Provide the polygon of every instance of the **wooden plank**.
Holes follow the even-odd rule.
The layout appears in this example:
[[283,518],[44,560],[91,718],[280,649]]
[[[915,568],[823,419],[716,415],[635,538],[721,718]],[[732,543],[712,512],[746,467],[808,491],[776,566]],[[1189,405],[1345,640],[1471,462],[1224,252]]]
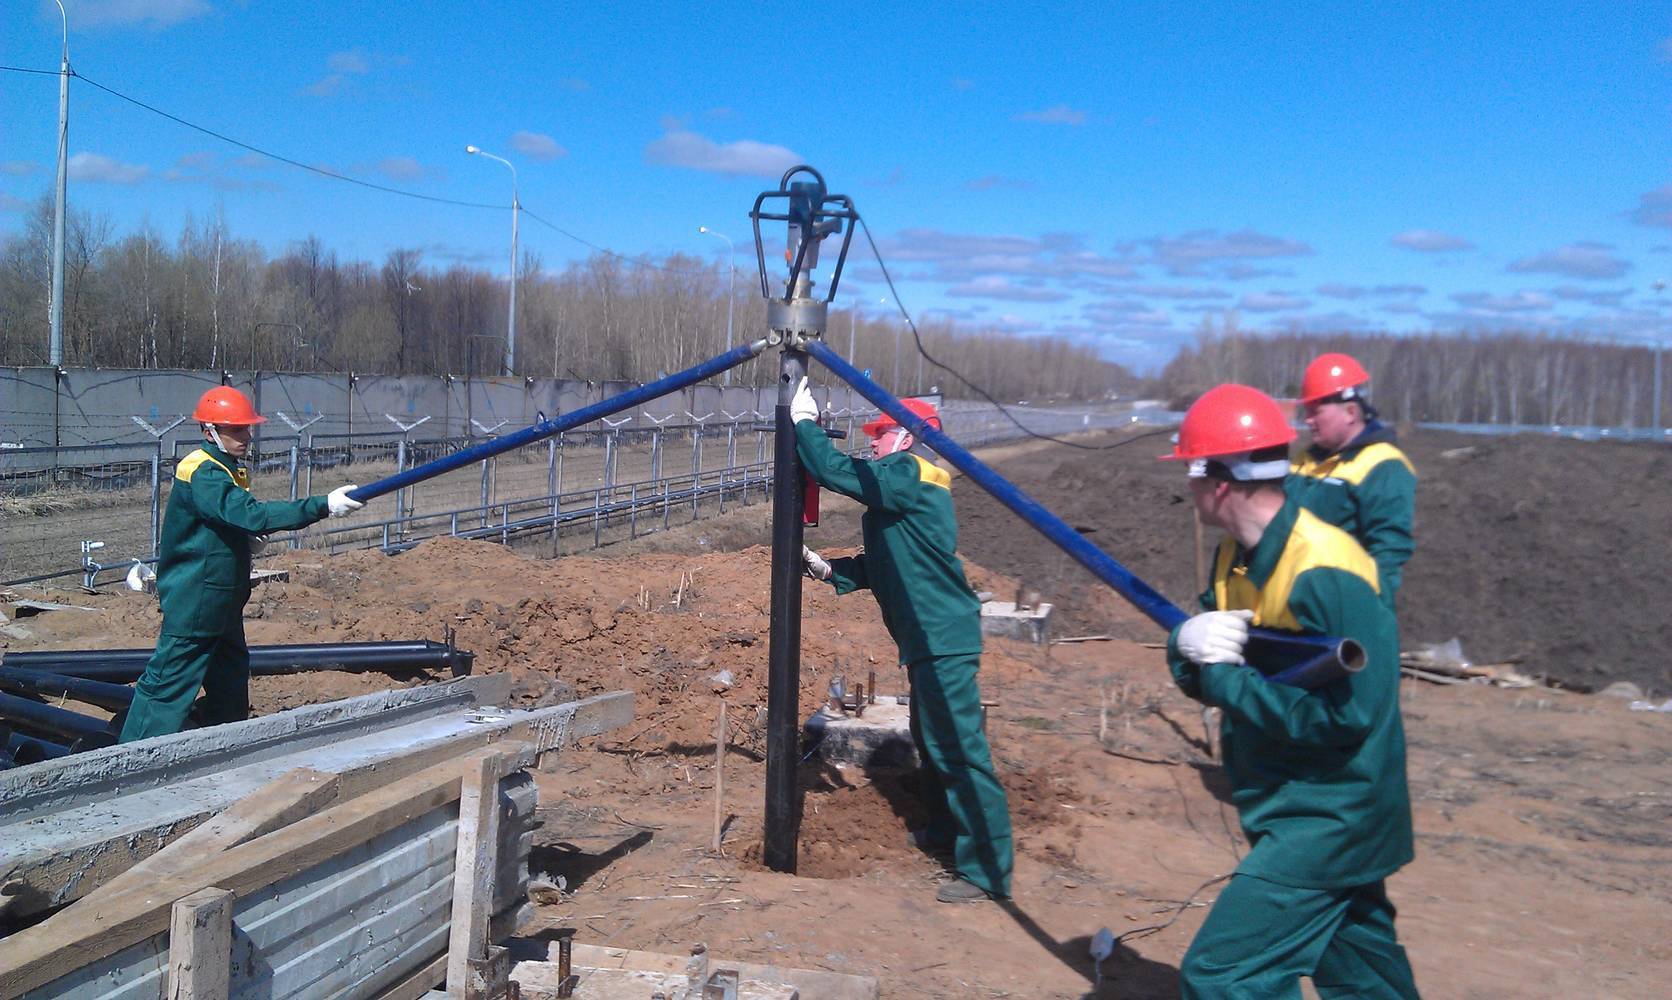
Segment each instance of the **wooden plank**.
[[481,756],[466,769],[461,790],[447,977],[449,995],[457,1000],[465,999],[470,976],[470,961],[487,956],[489,921],[499,835],[498,783],[512,760],[504,756]]
[[456,801],[461,793],[463,768],[485,758],[516,751],[519,766],[533,762],[532,749],[503,744],[474,751],[460,760],[446,762],[305,819],[269,835],[228,850],[193,871],[170,874],[121,894],[107,897],[72,922],[58,922],[55,916],[0,941],[0,1000],[9,1000],[163,930],[173,901],[209,883],[241,896],[291,876],[432,810]]
[[[213,751],[210,761],[182,763],[185,774],[168,782],[142,769],[98,786],[89,786],[30,813],[13,816],[0,788],[0,884],[19,882],[10,914],[19,916],[43,912],[86,895],[191,828],[290,769],[304,765],[339,774],[339,802],[461,755],[470,749],[502,740],[529,742],[540,752],[558,750],[580,739],[624,725],[633,718],[633,693],[621,691],[533,711],[508,711],[497,721],[474,721],[476,688],[465,688],[466,701],[450,700],[445,713],[429,714],[430,703],[393,710],[387,727],[365,723],[366,733],[338,732],[338,739],[322,745],[295,746],[281,733],[266,745]],[[29,783],[17,778],[21,798],[33,798],[20,786],[50,786],[65,774],[33,767],[0,772],[0,782],[34,771]],[[314,709],[360,710],[362,699],[350,699]],[[323,727],[328,714],[307,724]],[[124,745],[142,748],[154,741]]]
[[307,768],[297,768],[284,774],[172,842],[62,912],[73,912],[92,900],[123,892],[145,881],[198,866],[208,857],[286,826],[325,807],[337,797],[340,782],[337,776]]
[[232,894],[221,888],[204,888],[179,900],[172,905],[169,946],[168,999],[173,1000],[229,1000],[231,971]]
[[443,954],[405,979],[378,996],[378,1000],[422,1000],[429,997],[447,997],[445,991],[433,990],[435,986],[443,981],[447,973],[449,958],[448,954]]

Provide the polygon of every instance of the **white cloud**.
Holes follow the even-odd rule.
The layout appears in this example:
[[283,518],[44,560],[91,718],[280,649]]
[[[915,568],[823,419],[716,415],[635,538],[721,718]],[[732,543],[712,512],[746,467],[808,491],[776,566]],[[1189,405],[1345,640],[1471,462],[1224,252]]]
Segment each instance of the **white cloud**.
[[322,98],[333,96],[339,92],[346,78],[342,73],[331,73],[302,88],[305,95]]
[[1483,292],[1454,293],[1450,299],[1471,310],[1493,314],[1536,312],[1549,309],[1554,303],[1551,297],[1539,292],[1523,291],[1506,294]]
[[1642,225],[1663,228],[1672,228],[1672,183],[1641,195],[1639,205],[1631,214],[1632,221]]
[[1657,49],[1663,61],[1672,61],[1672,37],[1665,38],[1657,45]]
[[966,186],[969,190],[978,191],[992,190],[996,188],[1017,189],[1026,189],[1032,186],[1031,182],[998,174],[991,174],[969,181]]
[[149,166],[125,163],[101,154],[83,152],[70,155],[67,165],[69,177],[77,181],[126,185],[138,184],[150,176],[151,170]]
[[155,29],[166,27],[202,16],[210,12],[211,8],[207,0],[79,0],[71,9],[72,26],[80,28],[125,26],[139,24]]
[[1041,110],[1024,112],[1014,115],[1012,120],[1020,122],[1077,126],[1082,125],[1086,118],[1086,112],[1073,108],[1065,104],[1059,104]]
[[1353,300],[1369,297],[1396,297],[1415,296],[1425,294],[1427,290],[1425,286],[1410,284],[1397,284],[1370,286],[1360,286],[1335,283],[1329,283],[1319,286],[1314,290],[1320,295],[1330,298]]
[[568,91],[577,93],[589,91],[592,88],[590,82],[584,79],[571,77],[569,78],[563,78],[558,81],[558,86]]
[[1155,298],[1178,300],[1206,300],[1230,298],[1230,293],[1224,290],[1208,287],[1153,285],[1137,285],[1123,289],[1130,294]]
[[567,150],[559,144],[550,135],[526,131],[518,131],[511,137],[511,147],[516,151],[538,161],[547,162],[559,159],[567,155]]
[[966,91],[971,89],[975,86],[974,81],[966,78],[956,77],[950,81],[953,88],[960,91]]
[[398,156],[385,158],[377,163],[375,167],[377,172],[392,180],[403,181],[417,180],[424,176],[425,170],[419,162],[411,157]]
[[1249,312],[1267,312],[1290,311],[1307,308],[1309,301],[1286,293],[1270,292],[1245,294],[1238,300],[1237,309]]
[[1550,294],[1559,299],[1570,301],[1579,301],[1601,306],[1620,307],[1630,293],[1631,289],[1591,289],[1575,286],[1565,285],[1550,289]]
[[5,192],[0,192],[0,212],[22,212],[28,204],[23,200],[15,197]]
[[750,140],[742,140],[722,144],[702,135],[680,128],[675,128],[647,145],[644,153],[646,161],[655,164],[718,173],[730,176],[754,176],[777,177],[790,167],[805,161],[800,155],[783,146]]
[[1020,285],[1003,276],[987,275],[962,284],[950,286],[945,293],[952,296],[989,298],[1010,301],[1043,302],[1055,302],[1067,299],[1069,294],[1061,291],[1042,287]]
[[1201,274],[1205,268],[1219,268],[1226,277],[1240,280],[1271,273],[1239,263],[1246,260],[1304,256],[1313,254],[1312,247],[1300,241],[1272,236],[1249,230],[1221,234],[1213,230],[1198,230],[1175,237],[1158,237],[1145,241],[1156,262],[1173,275]]
[[1392,245],[1418,252],[1431,253],[1457,251],[1472,249],[1473,245],[1468,239],[1435,230],[1413,229],[1396,234],[1391,240]]
[[1591,242],[1581,242],[1512,262],[1507,269],[1514,273],[1550,273],[1585,280],[1603,280],[1620,278],[1631,268],[1631,264],[1615,255],[1609,245]]
[[175,166],[180,169],[193,170],[203,170],[213,166],[216,160],[216,154],[209,151],[200,151],[183,155],[176,162]]
[[34,175],[39,169],[39,165],[32,161],[22,160],[0,161],[0,175],[21,177]]
[[365,75],[370,72],[371,66],[370,61],[365,53],[359,50],[346,50],[332,53],[327,58],[327,68],[334,73],[343,74]]

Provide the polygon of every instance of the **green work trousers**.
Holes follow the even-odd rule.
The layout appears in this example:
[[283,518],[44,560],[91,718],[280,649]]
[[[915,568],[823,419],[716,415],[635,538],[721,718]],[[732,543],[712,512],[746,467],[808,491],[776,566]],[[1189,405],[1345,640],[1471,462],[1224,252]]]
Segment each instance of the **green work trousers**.
[[1300,999],[1299,977],[1309,976],[1323,1000],[1341,998],[1414,1000],[1419,996],[1406,954],[1397,939],[1394,924],[1395,911],[1381,881],[1343,890],[1297,889],[1239,873],[1230,880],[1186,953],[1181,968],[1182,997],[1186,1000],[1255,1000]]
[[212,636],[180,636],[163,634],[139,681],[119,741],[124,743],[182,731],[200,687],[205,693],[199,720],[206,726],[247,719],[249,711],[249,653],[241,631]]
[[926,803],[931,814],[927,835],[933,841],[953,845],[956,875],[996,896],[1009,897],[1013,863],[1012,832],[1005,791],[997,779],[983,725],[977,677],[979,653],[924,658],[908,666],[911,687],[910,728],[924,770]]

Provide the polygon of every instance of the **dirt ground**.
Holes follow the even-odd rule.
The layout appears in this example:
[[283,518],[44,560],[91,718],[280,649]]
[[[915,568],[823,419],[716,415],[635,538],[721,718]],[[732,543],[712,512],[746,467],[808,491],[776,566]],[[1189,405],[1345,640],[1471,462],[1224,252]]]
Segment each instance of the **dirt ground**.
[[[568,884],[562,902],[540,905],[532,930],[573,925],[583,942],[677,953],[702,940],[720,957],[876,975],[886,997],[1176,997],[1178,961],[1245,845],[1206,744],[1200,711],[1169,684],[1153,627],[1074,569],[1044,556],[1046,545],[968,488],[955,486],[972,582],[1003,596],[1022,580],[1065,606],[1059,633],[1102,632],[1118,639],[1046,648],[993,640],[982,665],[990,735],[1016,824],[1018,859],[1013,902],[953,907],[934,903],[939,861],[906,845],[918,815],[910,777],[806,765],[797,876],[761,868],[768,567],[764,507],[749,508],[593,554],[546,561],[485,543],[437,539],[402,555],[285,553],[292,581],[260,587],[247,624],[251,642],[436,638],[451,624],[482,670],[509,671],[525,706],[627,687],[638,695],[634,723],[562,755],[557,773],[543,774],[534,867]],[[1540,689],[1518,691],[1406,683],[1403,690],[1419,858],[1389,881],[1402,935],[1427,997],[1661,997],[1671,976],[1672,716],[1630,712],[1622,700]],[[1578,550],[1548,548],[1592,540],[1613,566],[1665,554],[1665,490],[1631,507],[1627,489],[1573,483],[1584,470],[1660,469],[1650,452],[1547,458],[1541,496],[1507,521],[1511,534],[1538,520],[1542,559],[1504,555],[1486,528],[1515,505],[1465,495],[1512,471],[1530,483],[1527,442],[1416,442],[1412,453],[1425,478],[1421,543],[1404,604],[1407,639],[1460,636],[1477,660],[1526,649],[1529,665],[1566,662],[1573,678],[1635,676],[1665,692],[1665,676],[1589,664],[1617,647],[1555,647],[1556,616],[1599,635],[1646,616],[1635,648],[1664,649],[1665,613],[1635,591],[1648,577],[1586,573],[1556,599],[1532,583],[1544,562],[1572,579]],[[996,465],[1177,600],[1190,594],[1190,523],[1177,480],[1148,474],[1158,439],[1097,456],[1030,444],[988,453]],[[874,669],[884,694],[904,684],[873,602],[807,583],[801,709],[810,714],[834,672],[857,678]],[[25,621],[37,636],[11,648],[149,645],[158,624],[154,605],[134,594],[60,595],[97,611],[48,613]],[[330,674],[255,679],[258,712],[429,679]],[[724,849],[711,853],[716,703],[708,678],[729,669]],[[826,495],[825,520],[808,541],[839,554],[856,541],[856,507]],[[1124,939],[1096,988],[1087,942],[1105,925]],[[1513,624],[1482,626],[1468,608],[1523,609]],[[1623,536],[1553,523],[1568,509],[1586,524],[1616,523]],[[1472,537],[1468,562],[1444,547]],[[1475,453],[1447,461],[1438,452],[1466,445]],[[1611,523],[1601,507],[1628,505]]]

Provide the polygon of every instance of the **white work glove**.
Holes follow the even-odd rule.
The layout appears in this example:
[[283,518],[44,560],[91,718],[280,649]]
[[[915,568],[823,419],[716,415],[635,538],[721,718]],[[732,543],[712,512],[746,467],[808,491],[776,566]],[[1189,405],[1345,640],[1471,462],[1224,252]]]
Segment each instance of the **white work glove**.
[[1248,637],[1248,625],[1254,614],[1251,610],[1205,612],[1192,617],[1180,627],[1177,637],[1177,647],[1181,655],[1198,664],[1245,664],[1242,652]]
[[831,578],[832,570],[830,563],[808,547],[802,546],[802,556],[808,575],[813,578],[823,581],[827,581]]
[[154,593],[157,579],[155,571],[143,563],[136,560],[127,573],[125,579],[126,585],[131,591],[143,593]]
[[811,420],[816,421],[819,414],[818,405],[809,388],[808,378],[803,377],[792,399],[791,406],[792,422],[798,423],[804,421]]
[[363,503],[347,496],[349,492],[358,488],[357,484],[349,484],[331,491],[328,496],[328,510],[330,518],[341,517],[362,507]]
[[268,539],[262,535],[249,535],[249,548],[252,559],[261,555],[268,545]]

